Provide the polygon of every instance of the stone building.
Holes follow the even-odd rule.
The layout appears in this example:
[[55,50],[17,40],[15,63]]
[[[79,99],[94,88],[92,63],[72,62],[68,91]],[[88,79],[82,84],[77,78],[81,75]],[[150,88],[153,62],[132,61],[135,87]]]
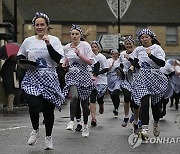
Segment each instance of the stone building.
[[[109,0],[41,0],[17,0],[17,39],[20,44],[26,37],[28,37],[34,33],[31,21],[35,13],[39,11],[46,13],[50,17],[52,30],[51,29],[51,33],[59,37],[63,44],[65,44],[70,41],[69,34],[69,29],[73,23],[81,25],[84,31],[91,27],[92,31],[91,35],[88,37],[88,41],[93,40],[97,40],[100,35],[107,34],[118,34],[118,20],[111,11],[107,2]],[[131,0],[130,5],[123,17],[121,18],[119,27],[121,36],[132,35],[135,39],[139,30],[146,27],[149,28],[156,33],[157,37],[161,44],[167,55],[179,55],[180,51],[180,45],[179,47],[180,39],[180,0],[153,0],[149,1],[141,0]],[[9,22],[14,23],[13,18],[13,4],[14,0],[2,0],[3,14],[3,22]]]

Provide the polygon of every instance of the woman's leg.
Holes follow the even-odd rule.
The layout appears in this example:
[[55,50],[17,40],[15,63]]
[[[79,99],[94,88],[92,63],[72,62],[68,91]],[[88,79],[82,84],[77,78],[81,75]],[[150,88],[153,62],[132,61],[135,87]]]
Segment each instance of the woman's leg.
[[124,127],[126,127],[129,120],[129,110],[131,98],[131,92],[130,92],[126,89],[122,88],[122,89],[124,96],[124,119],[122,125]]
[[54,113],[55,105],[52,103],[44,99],[43,100],[43,110],[44,122],[46,130],[46,136],[51,136],[52,131],[54,123]]
[[95,89],[93,90],[92,91],[90,97],[90,110],[92,119],[91,120],[91,124],[92,126],[96,126],[97,123],[96,118],[96,101],[97,93]]
[[76,86],[72,86],[71,85],[70,90],[72,97],[70,104],[70,117],[71,121],[74,121],[74,118],[76,114],[77,105],[78,99],[78,94],[77,87]]
[[36,143],[39,136],[39,114],[42,110],[43,108],[42,97],[40,96],[35,96],[26,94],[25,97],[26,95],[26,100],[29,106],[29,111],[30,119],[32,124],[33,130],[28,141],[29,146],[30,145],[34,145]]
[[152,112],[154,121],[153,124],[153,133],[155,137],[158,137],[160,133],[158,126],[159,126],[158,122],[159,122],[161,112],[160,109],[160,103],[162,102],[157,102],[159,103],[153,104],[151,103]]
[[147,125],[148,127],[149,123],[149,95],[144,96],[141,100],[140,116],[140,118],[142,125]]
[[77,87],[76,86],[72,86],[71,85],[70,90],[72,97],[70,104],[70,121],[67,125],[66,131],[67,130],[72,130],[70,131],[74,130],[74,118],[76,114],[77,105],[78,99],[78,94]]
[[88,98],[85,100],[81,101],[81,105],[83,110],[83,116],[84,124],[87,125],[89,113],[90,113],[89,108],[89,104],[88,106],[89,102],[89,98]]
[[116,117],[118,114],[118,110],[120,102],[119,93],[120,95],[120,91],[121,90],[117,89],[112,92],[110,90],[109,94],[110,92],[110,96],[114,106],[114,108],[113,112]]
[[104,110],[104,95],[102,96],[98,98],[97,97],[97,101],[99,105],[99,113],[102,114],[103,114]]
[[80,100],[78,97],[77,107],[76,112],[76,116],[77,126],[75,130],[77,131],[81,131],[82,130],[81,117],[81,109]]

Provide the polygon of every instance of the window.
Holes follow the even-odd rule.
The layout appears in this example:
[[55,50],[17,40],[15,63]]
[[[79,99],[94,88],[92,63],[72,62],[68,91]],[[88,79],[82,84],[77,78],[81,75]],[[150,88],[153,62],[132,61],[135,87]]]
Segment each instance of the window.
[[171,45],[177,45],[178,43],[177,38],[178,40],[178,32],[177,27],[167,27],[166,30],[166,44]]

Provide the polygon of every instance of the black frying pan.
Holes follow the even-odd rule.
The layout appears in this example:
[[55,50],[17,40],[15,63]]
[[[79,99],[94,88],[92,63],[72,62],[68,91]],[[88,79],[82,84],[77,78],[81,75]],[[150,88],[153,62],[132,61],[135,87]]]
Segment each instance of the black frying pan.
[[30,61],[26,59],[21,59],[20,61],[19,59],[19,64],[21,68],[26,69],[36,69],[38,65],[38,63],[31,61]]

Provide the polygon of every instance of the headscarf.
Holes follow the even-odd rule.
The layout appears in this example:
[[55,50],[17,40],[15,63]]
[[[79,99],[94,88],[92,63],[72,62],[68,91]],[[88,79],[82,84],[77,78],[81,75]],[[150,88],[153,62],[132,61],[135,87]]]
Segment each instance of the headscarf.
[[35,25],[35,22],[37,18],[44,18],[46,21],[47,25],[51,24],[50,23],[49,17],[45,14],[41,12],[36,12],[36,13],[32,20],[32,24]]
[[92,47],[93,44],[96,44],[98,47],[100,51],[101,49],[101,47],[98,41],[93,41],[90,43]]
[[146,34],[152,37],[153,38],[157,37],[156,36],[150,29],[141,29],[143,30],[139,31],[137,38],[140,39],[140,37],[144,34]]
[[83,32],[80,26],[78,25],[72,24],[72,26],[70,30],[70,32],[75,29],[76,30],[78,30],[82,36],[83,34]]
[[110,52],[110,54],[114,53],[118,53],[120,52],[116,49],[111,49]]
[[133,36],[126,36],[125,40],[124,41],[124,42],[127,41],[132,43],[135,44],[135,40],[131,37]]

